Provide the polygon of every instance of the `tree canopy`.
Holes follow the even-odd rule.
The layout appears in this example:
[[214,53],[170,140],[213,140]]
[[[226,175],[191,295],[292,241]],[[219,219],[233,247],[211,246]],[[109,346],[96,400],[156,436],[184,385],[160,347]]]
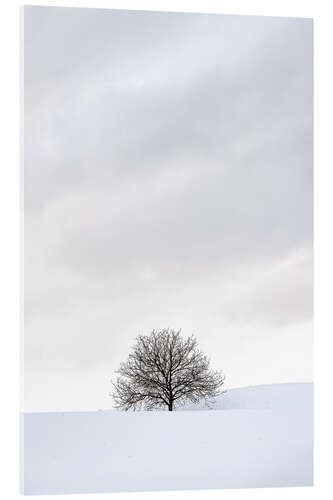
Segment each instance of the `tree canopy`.
[[225,378],[222,372],[210,370],[210,360],[199,350],[197,340],[193,335],[184,339],[179,331],[171,329],[164,329],[160,331],[153,331],[148,335],[139,335],[126,361],[122,363],[116,372],[118,376],[114,386],[113,396],[116,408],[130,410],[162,408],[166,406],[170,412],[187,401],[195,403],[204,398],[210,400],[218,395]]

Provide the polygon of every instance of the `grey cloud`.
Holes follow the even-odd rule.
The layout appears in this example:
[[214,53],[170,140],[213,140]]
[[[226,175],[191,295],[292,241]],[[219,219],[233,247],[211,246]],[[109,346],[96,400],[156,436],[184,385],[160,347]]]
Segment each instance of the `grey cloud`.
[[[304,345],[308,346],[312,313],[312,70],[312,21],[299,19],[153,13],[84,9],[25,7],[25,342],[27,378],[35,383],[48,361],[77,375],[85,364],[91,367],[110,359],[110,373],[139,331],[166,326],[183,327],[188,334],[195,330],[208,350],[221,352],[216,361],[226,364],[240,353],[244,331],[258,326],[259,335],[252,333],[255,343],[277,338],[282,327],[289,333],[280,336],[281,353],[289,341],[304,375],[308,372],[310,348],[300,349],[301,333],[292,338],[291,327],[304,332]],[[273,381],[279,378],[279,374],[258,358]],[[38,401],[38,387],[29,389],[29,400]],[[244,376],[230,368],[234,378],[242,383]],[[289,378],[299,377],[290,361]]]

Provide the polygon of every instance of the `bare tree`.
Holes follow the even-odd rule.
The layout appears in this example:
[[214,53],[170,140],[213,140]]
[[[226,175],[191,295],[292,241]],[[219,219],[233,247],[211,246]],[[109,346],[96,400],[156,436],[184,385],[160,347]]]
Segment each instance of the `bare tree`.
[[142,335],[138,336],[132,350],[126,362],[122,363],[116,372],[119,376],[113,385],[115,390],[112,395],[117,407],[126,410],[147,409],[160,408],[167,405],[169,412],[186,401],[197,402],[203,398],[210,400],[219,394],[219,389],[224,383],[224,376],[221,372],[210,370],[209,359],[197,348],[197,341],[194,336],[183,338],[180,332],[168,328],[161,331],[154,331],[148,336]]

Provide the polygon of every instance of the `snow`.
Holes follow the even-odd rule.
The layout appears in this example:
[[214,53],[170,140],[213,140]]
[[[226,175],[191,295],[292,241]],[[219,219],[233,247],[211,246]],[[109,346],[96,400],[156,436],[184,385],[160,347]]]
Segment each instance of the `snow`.
[[312,384],[279,384],[268,386],[259,386],[232,390],[218,398],[214,411],[199,411],[193,410],[170,412],[133,412],[105,411],[74,413],[23,413],[24,431],[24,482],[23,489],[25,494],[85,493],[120,491],[138,491],[182,489],[205,489],[296,486],[313,485],[313,437]]
[[213,409],[217,410],[230,409],[258,409],[308,408],[312,409],[313,403],[313,384],[309,383],[283,383],[285,384],[266,385],[245,387],[233,389],[224,393],[216,398],[214,404],[209,406],[203,401],[198,404],[188,404],[181,409],[185,410],[208,410]]

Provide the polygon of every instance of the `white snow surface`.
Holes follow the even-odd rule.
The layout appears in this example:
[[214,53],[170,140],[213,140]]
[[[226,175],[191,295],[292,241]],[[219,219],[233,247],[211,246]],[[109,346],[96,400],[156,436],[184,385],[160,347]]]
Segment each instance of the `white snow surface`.
[[216,398],[212,403],[208,403],[204,400],[197,404],[187,403],[181,410],[209,410],[213,409],[218,410],[229,409],[271,409],[312,408],[313,400],[313,384],[309,383],[286,383],[280,384],[253,386],[239,388],[228,390]]
[[95,412],[57,413],[27,413],[21,415],[24,428],[23,449],[22,489],[25,494],[95,493],[99,492],[238,488],[296,486],[311,486],[313,481],[313,385],[309,383],[294,383],[250,387],[231,390],[217,398],[214,409],[210,411],[195,411],[209,409],[203,404],[185,406],[184,411],[166,412],[125,412],[108,410]]

